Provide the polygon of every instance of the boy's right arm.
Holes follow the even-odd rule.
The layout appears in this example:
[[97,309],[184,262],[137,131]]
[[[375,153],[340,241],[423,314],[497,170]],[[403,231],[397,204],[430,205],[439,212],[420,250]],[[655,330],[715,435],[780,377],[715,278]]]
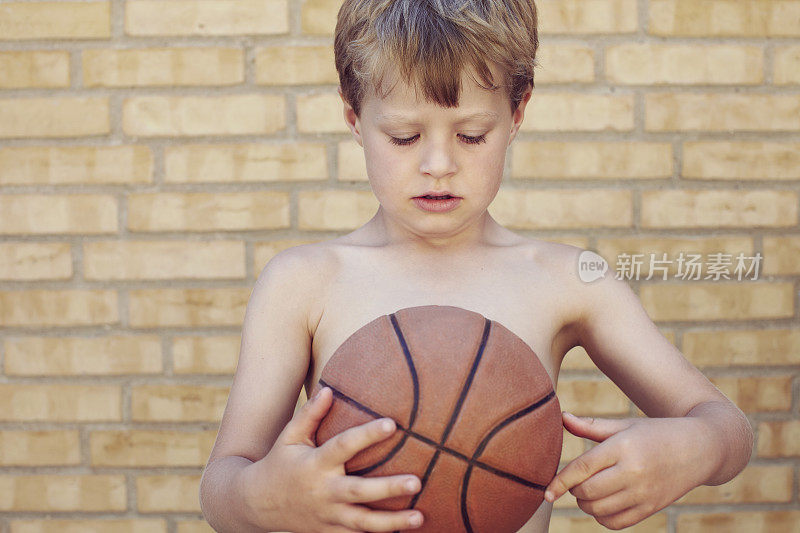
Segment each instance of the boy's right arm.
[[[280,252],[269,262],[260,275],[250,296],[243,325],[239,361],[216,441],[201,479],[200,494],[201,509],[207,521],[219,532],[251,532],[274,531],[315,532],[391,531],[411,528],[409,520],[417,511],[376,511],[359,504],[394,496],[414,494],[420,487],[419,477],[408,475],[371,478],[345,475],[344,463],[361,450],[390,436],[393,431],[381,431],[382,418],[345,431],[315,448],[312,436],[333,401],[331,391],[326,389],[291,416],[309,367],[312,335],[309,318],[310,304],[322,289],[320,281],[327,271],[323,261],[305,246]],[[409,490],[404,484],[414,480],[415,490]]]

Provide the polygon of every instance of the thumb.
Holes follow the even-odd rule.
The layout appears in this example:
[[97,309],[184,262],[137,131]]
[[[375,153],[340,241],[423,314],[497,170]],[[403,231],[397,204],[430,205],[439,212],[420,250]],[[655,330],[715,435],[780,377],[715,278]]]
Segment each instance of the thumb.
[[319,390],[302,406],[285,427],[285,438],[287,444],[298,444],[296,443],[314,444],[314,437],[320,422],[326,415],[332,403],[332,393],[330,387],[324,387]]
[[629,419],[610,419],[586,417],[579,417],[567,412],[563,412],[563,417],[564,427],[571,433],[579,437],[588,438],[597,442],[601,442],[621,431],[628,428],[633,424]]

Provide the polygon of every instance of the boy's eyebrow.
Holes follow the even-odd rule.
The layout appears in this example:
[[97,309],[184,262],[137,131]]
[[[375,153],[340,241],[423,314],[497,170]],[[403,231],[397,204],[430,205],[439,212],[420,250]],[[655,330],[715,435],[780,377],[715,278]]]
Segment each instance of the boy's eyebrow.
[[[499,117],[498,113],[487,111],[480,111],[465,115],[459,118],[455,123],[460,123],[475,119],[495,119]],[[418,123],[401,114],[393,113],[380,113],[378,116],[378,120],[384,121],[382,120],[414,125],[418,125]]]

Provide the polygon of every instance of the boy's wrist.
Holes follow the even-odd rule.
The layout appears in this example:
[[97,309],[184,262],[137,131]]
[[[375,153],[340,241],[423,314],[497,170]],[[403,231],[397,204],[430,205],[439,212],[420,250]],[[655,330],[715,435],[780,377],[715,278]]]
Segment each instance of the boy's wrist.
[[264,485],[256,482],[255,476],[261,475],[258,463],[252,463],[239,470],[234,479],[234,486],[239,500],[243,505],[243,518],[250,526],[258,528],[263,531],[284,531],[285,529],[281,523],[280,504],[278,500],[279,494],[270,493],[264,494],[263,492],[257,493],[253,488]]

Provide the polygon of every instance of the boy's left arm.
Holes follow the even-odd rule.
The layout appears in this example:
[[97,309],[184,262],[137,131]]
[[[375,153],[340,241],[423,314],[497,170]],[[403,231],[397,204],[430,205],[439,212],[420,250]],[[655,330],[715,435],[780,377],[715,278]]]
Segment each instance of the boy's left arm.
[[564,425],[571,433],[600,442],[564,467],[548,485],[545,497],[550,503],[569,490],[576,498],[580,508],[608,528],[619,529],[633,525],[670,504],[698,485],[718,485],[729,481],[747,465],[753,448],[753,431],[745,415],[675,348],[658,330],[627,283],[614,278],[610,269],[605,277],[590,283],[572,281],[570,290],[582,303],[578,327],[580,342],[597,367],[606,375],[650,418],[596,419],[563,415]]

